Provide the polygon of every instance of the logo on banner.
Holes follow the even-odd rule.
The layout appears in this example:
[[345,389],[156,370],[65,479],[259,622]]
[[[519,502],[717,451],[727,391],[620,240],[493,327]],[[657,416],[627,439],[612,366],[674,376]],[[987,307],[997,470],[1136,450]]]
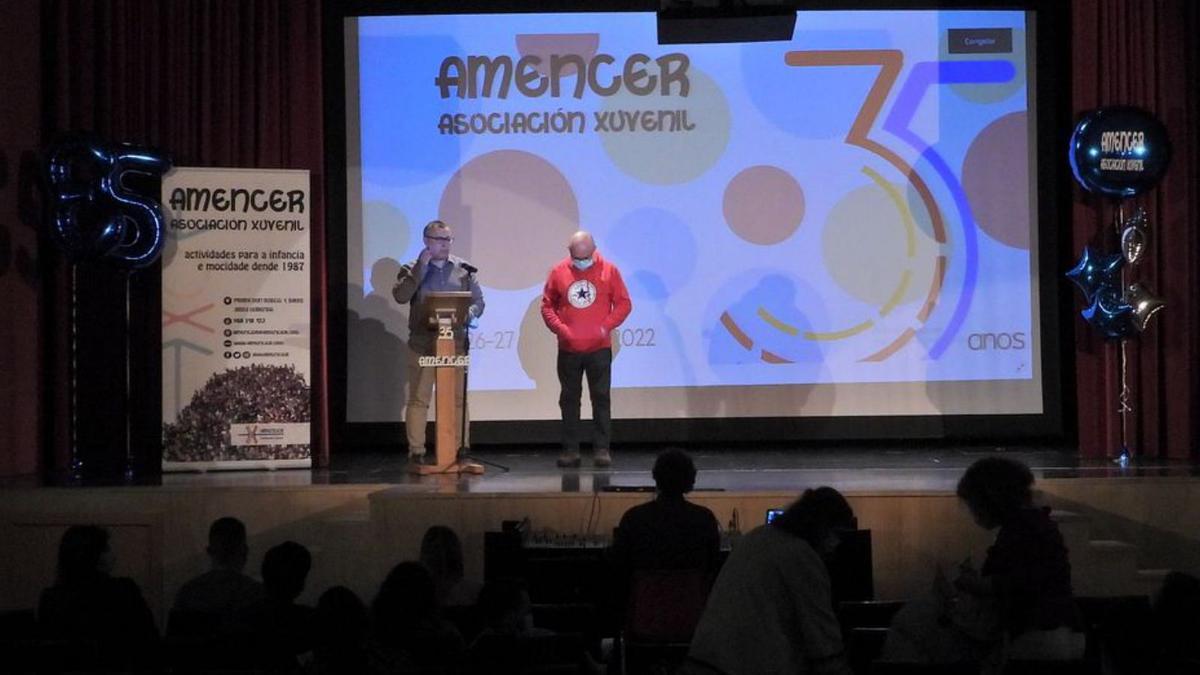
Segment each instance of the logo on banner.
[[595,285],[586,280],[580,280],[572,283],[568,290],[568,300],[571,305],[578,309],[584,309],[591,306],[595,302],[597,293]]
[[263,446],[306,445],[310,443],[310,429],[308,423],[287,423],[269,424],[256,423],[252,424],[231,424],[229,428],[230,446]]

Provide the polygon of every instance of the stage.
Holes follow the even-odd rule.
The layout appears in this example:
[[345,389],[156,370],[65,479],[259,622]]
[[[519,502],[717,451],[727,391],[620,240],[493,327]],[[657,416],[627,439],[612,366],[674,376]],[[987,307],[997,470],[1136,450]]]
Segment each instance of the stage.
[[[1081,460],[1072,449],[1053,446],[962,446],[920,447],[920,442],[910,442],[903,446],[860,445],[781,447],[765,450],[713,447],[690,450],[698,470],[696,490],[734,492],[797,491],[809,486],[830,485],[844,491],[953,491],[960,475],[972,461],[989,454],[1000,453],[1030,465],[1038,479],[1102,478],[1140,476],[1162,477],[1200,475],[1200,464],[1144,461],[1123,469],[1111,460]],[[417,477],[408,473],[401,449],[334,454],[329,468],[307,471],[174,473],[137,479],[136,484],[173,486],[334,485],[390,484],[401,490],[473,493],[584,493],[653,487],[651,470],[659,448],[617,449],[613,467],[599,469],[592,467],[586,448],[581,468],[565,470],[555,467],[556,449],[549,447],[533,448],[492,448],[476,451],[473,456],[486,466],[485,475]],[[102,478],[85,484],[110,486],[115,480]]]
[[[65,525],[96,522],[112,530],[118,573],[136,578],[161,622],[179,585],[207,567],[204,552],[207,525],[218,516],[235,515],[246,522],[251,538],[250,572],[256,572],[264,550],[288,538],[307,545],[315,560],[303,600],[311,602],[329,585],[344,584],[369,600],[386,571],[397,561],[415,559],[424,529],[437,523],[452,526],[463,538],[468,576],[482,577],[484,532],[500,530],[503,521],[527,519],[538,540],[566,546],[601,545],[626,509],[651,497],[651,468],[658,448],[617,449],[611,469],[592,470],[585,451],[583,468],[563,471],[554,466],[555,449],[491,448],[474,455],[488,466],[484,476],[410,476],[403,456],[392,452],[337,453],[327,469],[165,474],[125,480],[9,481],[2,486],[0,556],[6,573],[0,587],[0,608],[35,607],[39,591],[53,580],[54,552]],[[784,507],[805,488],[828,484],[846,493],[864,529],[871,529],[875,594],[880,600],[913,597],[927,588],[936,564],[951,565],[968,556],[981,563],[991,536],[976,526],[953,494],[958,477],[973,460],[997,452],[1027,463],[1037,476],[1038,501],[1053,507],[1072,554],[1074,584],[1081,595],[1152,593],[1166,568],[1200,572],[1200,540],[1193,525],[1200,520],[1200,465],[1169,462],[1137,462],[1124,468],[1109,461],[1083,461],[1071,449],[1056,447],[937,446],[921,448],[912,443],[890,447],[854,445],[753,450],[707,447],[692,450],[699,472],[693,500],[713,510],[730,540],[762,523],[767,509]]]

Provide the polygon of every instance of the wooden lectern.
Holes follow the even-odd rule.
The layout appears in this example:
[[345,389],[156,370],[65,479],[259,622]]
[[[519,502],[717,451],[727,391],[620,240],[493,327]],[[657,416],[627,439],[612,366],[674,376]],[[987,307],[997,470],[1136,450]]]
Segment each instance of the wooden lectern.
[[[435,445],[436,465],[411,464],[411,473],[424,475],[449,473],[454,474],[460,473],[483,474],[483,465],[458,461],[458,440],[463,421],[458,417],[455,394],[461,380],[462,369],[469,365],[469,356],[459,352],[455,332],[468,320],[468,309],[472,301],[472,294],[468,291],[430,292],[425,299],[426,319],[435,328],[436,335],[434,356],[419,356],[420,367],[436,368],[435,391],[436,436]],[[467,392],[463,391],[465,407]]]

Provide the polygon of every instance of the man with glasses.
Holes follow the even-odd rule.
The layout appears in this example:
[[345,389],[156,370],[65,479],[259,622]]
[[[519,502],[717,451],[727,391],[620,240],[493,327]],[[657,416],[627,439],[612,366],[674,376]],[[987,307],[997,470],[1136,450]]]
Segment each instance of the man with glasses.
[[[450,254],[453,235],[450,226],[439,220],[433,220],[426,225],[423,232],[424,248],[415,261],[402,266],[393,290],[394,299],[401,304],[409,304],[409,352],[407,366],[407,390],[405,419],[409,462],[423,463],[426,452],[426,429],[427,415],[434,388],[435,368],[421,368],[418,361],[421,356],[435,355],[436,329],[426,322],[425,302],[429,292],[470,291],[473,299],[468,311],[468,324],[472,324],[484,311],[484,301],[479,283],[475,277],[476,268],[466,261]],[[456,388],[456,405],[459,418],[463,420],[463,438],[458,439],[460,448],[469,447],[469,440],[464,381],[460,379]],[[459,352],[463,351],[466,338],[464,331],[456,335]]]
[[593,436],[594,466],[601,468],[611,466],[610,439],[611,435],[610,390],[612,354],[612,332],[626,319],[632,308],[630,297],[618,268],[596,252],[596,244],[591,234],[582,230],[571,237],[568,248],[569,255],[550,271],[544,289],[541,311],[545,324],[558,338],[557,373],[561,388],[559,402],[563,425],[563,450],[556,464],[561,468],[580,467],[580,414],[583,376],[586,374],[593,412],[594,432]]

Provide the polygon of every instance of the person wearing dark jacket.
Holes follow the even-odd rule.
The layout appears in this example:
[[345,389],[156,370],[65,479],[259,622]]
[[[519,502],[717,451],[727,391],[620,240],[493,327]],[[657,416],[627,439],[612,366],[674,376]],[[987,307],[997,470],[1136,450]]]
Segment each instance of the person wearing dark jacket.
[[185,583],[177,593],[168,630],[169,635],[211,636],[224,627],[229,626],[237,612],[261,600],[264,596],[262,584],[243,573],[249,552],[245,525],[238,518],[222,517],[211,523],[206,551],[211,561],[211,569]]
[[637,570],[700,570],[715,576],[720,548],[719,526],[716,518],[708,508],[687,501],[685,496],[694,486],[697,471],[691,457],[681,449],[669,449],[657,457],[652,473],[656,486],[655,500],[631,508],[622,516],[613,541],[612,560],[619,569],[627,574]]
[[[433,394],[436,369],[420,367],[418,358],[435,354],[436,329],[427,322],[426,307],[429,292],[468,291],[473,295],[467,318],[463,317],[464,323],[472,323],[483,314],[485,305],[481,287],[475,275],[477,269],[467,261],[450,253],[454,237],[450,226],[438,219],[426,224],[423,233],[425,247],[414,261],[402,266],[393,289],[393,297],[397,303],[409,305],[409,330],[405,422],[409,462],[422,463],[426,453],[426,429],[428,410]],[[459,439],[456,448],[470,447],[468,413],[464,381],[460,375],[455,394],[457,419],[465,420],[461,428],[468,432]],[[455,336],[458,354],[465,350],[466,333],[460,329]]]
[[960,479],[956,494],[967,506],[977,524],[985,529],[998,531],[979,572],[963,565],[954,584],[959,591],[994,603],[998,628],[1012,644],[1008,656],[1023,655],[1022,637],[1036,659],[1068,657],[1081,650],[1074,642],[1072,633],[1082,625],[1073,598],[1068,552],[1057,524],[1050,518],[1050,508],[1034,506],[1032,491],[1034,477],[1029,468],[1017,461],[1001,457],[989,457],[974,462]]

